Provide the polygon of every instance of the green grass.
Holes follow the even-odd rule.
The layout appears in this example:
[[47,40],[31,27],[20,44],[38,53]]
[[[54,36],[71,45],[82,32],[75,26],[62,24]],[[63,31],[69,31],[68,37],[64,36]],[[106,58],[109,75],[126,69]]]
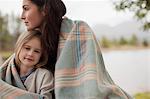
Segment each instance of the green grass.
[[5,60],[14,53],[11,51],[1,51],[0,54],[2,56],[3,60]]
[[135,98],[136,99],[150,99],[150,92],[145,92],[143,93],[138,93],[134,96]]

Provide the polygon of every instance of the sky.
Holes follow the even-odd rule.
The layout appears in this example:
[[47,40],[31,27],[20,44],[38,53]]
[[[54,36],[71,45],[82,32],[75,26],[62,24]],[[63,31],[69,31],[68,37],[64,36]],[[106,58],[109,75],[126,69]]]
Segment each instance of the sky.
[[[110,26],[114,26],[126,21],[134,19],[133,18],[133,14],[128,12],[118,12],[114,9],[114,5],[112,4],[112,0],[63,0],[67,8],[67,11],[66,16],[74,20],[81,20],[86,21],[89,25],[93,26],[93,25],[98,23],[103,24],[109,25]],[[21,3],[22,5],[22,0],[0,0],[0,11],[3,13],[9,13],[13,12],[18,16],[20,16],[22,10]]]

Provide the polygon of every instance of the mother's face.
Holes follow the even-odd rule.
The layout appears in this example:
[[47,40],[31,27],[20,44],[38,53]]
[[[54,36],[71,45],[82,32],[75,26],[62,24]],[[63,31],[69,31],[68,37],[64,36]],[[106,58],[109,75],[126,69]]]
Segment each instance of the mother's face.
[[21,18],[25,24],[27,28],[27,30],[31,30],[37,28],[39,28],[42,23],[43,23],[44,15],[44,11],[40,10],[39,9],[37,5],[31,2],[33,1],[30,0],[23,0],[22,8],[23,10],[21,16]]

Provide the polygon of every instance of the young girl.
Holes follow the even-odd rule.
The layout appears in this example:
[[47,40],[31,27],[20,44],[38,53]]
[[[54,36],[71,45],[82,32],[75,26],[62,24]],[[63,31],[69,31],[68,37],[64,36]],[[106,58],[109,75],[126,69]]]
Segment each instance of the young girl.
[[43,45],[41,43],[41,34],[39,31],[35,30],[34,31],[30,31],[26,33],[21,34],[16,44],[15,50],[15,54],[14,58],[11,59],[6,67],[6,73],[4,77],[2,78],[6,80],[4,81],[12,85],[21,89],[23,89],[33,93],[37,93],[48,99],[52,99],[51,92],[52,91],[54,86],[53,83],[53,77],[51,72],[43,68],[39,68],[44,66],[47,62],[48,56],[44,49]]

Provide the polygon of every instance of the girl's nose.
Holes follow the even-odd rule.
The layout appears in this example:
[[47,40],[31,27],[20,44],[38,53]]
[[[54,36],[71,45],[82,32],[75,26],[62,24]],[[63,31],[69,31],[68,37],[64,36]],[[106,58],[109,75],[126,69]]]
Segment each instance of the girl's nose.
[[28,55],[32,56],[33,55],[33,51],[31,49],[28,53]]

